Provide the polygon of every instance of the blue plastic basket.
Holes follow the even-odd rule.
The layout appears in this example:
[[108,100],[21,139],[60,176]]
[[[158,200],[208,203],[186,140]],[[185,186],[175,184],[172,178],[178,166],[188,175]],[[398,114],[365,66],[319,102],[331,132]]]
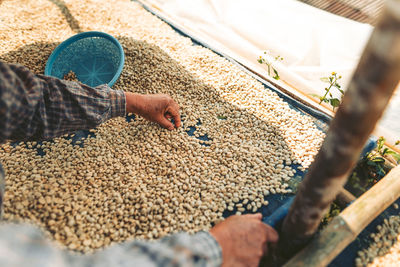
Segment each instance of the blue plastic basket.
[[73,71],[80,82],[93,87],[103,84],[107,84],[111,87],[119,77],[122,71],[124,63],[124,53],[121,45],[117,39],[106,33],[93,31],[76,34],[60,44],[52,53],[47,61],[44,74],[48,76],[53,76],[62,79],[68,72]]

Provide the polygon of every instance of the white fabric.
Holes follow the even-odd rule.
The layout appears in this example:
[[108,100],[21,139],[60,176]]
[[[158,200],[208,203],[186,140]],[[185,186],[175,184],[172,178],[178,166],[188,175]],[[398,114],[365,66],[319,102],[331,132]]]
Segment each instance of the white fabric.
[[203,0],[155,0],[164,12],[173,16],[174,20],[212,39],[223,47],[228,49],[230,55],[237,55],[255,63],[264,50],[268,49],[274,56],[279,55],[284,58],[281,64],[275,64],[282,79],[295,86],[299,84],[301,89],[308,93],[319,93],[319,89],[325,85],[318,79],[335,71],[343,76],[342,84],[346,85],[357,62],[372,29],[370,25],[358,23],[320,10],[294,0]]
[[[243,64],[260,73],[266,73],[267,67],[257,63],[257,58],[267,49],[272,56],[281,56],[285,60],[274,64],[282,80],[307,95],[314,93],[322,95],[326,84],[320,81],[320,77],[325,77],[334,71],[343,76],[339,83],[346,88],[366,43],[372,31],[372,26],[360,23],[329,13],[294,0],[148,0],[143,2],[151,3],[175,23],[183,27],[213,47],[237,60]],[[396,112],[392,109],[383,121],[385,128],[400,133],[400,124],[398,119],[394,125],[393,121],[400,112]],[[395,103],[400,103],[400,95],[397,94]]]

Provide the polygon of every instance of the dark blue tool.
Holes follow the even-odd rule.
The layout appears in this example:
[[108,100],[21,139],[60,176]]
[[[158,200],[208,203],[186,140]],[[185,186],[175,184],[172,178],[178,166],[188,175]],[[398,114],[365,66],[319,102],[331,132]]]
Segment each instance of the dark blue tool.
[[293,203],[295,196],[292,196],[282,205],[271,214],[270,216],[263,218],[263,222],[275,228],[279,225],[288,213],[289,210],[292,203]]

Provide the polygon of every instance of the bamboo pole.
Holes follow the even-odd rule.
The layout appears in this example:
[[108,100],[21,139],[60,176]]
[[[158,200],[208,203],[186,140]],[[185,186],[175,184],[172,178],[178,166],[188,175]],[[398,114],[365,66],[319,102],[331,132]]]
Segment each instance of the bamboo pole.
[[400,79],[400,0],[388,0],[381,20],[373,32],[356,70],[352,80],[335,117],[332,121],[326,137],[321,148],[304,180],[299,187],[297,195],[282,225],[280,243],[281,251],[284,256],[292,255],[307,243],[315,233],[322,218],[344,184],[351,170],[357,162],[362,148],[384,110],[390,98]]
[[347,245],[351,243],[366,226],[376,217],[381,213],[392,203],[400,197],[400,165],[389,172],[386,176],[341,213],[331,221],[331,223],[308,245],[289,261],[284,266],[296,266],[319,267],[325,266],[331,262]]

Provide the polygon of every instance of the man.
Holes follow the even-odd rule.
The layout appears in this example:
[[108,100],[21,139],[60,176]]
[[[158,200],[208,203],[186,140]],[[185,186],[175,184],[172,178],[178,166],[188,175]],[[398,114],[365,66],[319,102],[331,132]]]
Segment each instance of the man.
[[[0,224],[0,266],[218,266],[222,264],[226,266],[257,266],[262,255],[267,254],[267,244],[277,242],[278,236],[274,230],[261,222],[261,213],[252,215],[233,216],[212,228],[209,232],[200,232],[194,235],[183,233],[172,235],[154,242],[134,241],[112,246],[96,253],[85,255],[78,255],[59,249],[42,235],[35,227],[27,225]],[[10,140],[37,140],[50,138],[81,129],[92,128],[113,117],[123,116],[127,113],[135,113],[170,130],[180,126],[179,105],[167,95],[144,95],[110,89],[106,84],[93,88],[77,83],[34,74],[24,67],[0,62],[0,143]],[[4,174],[0,166],[0,206],[4,193]],[[174,125],[169,119],[174,119]]]

